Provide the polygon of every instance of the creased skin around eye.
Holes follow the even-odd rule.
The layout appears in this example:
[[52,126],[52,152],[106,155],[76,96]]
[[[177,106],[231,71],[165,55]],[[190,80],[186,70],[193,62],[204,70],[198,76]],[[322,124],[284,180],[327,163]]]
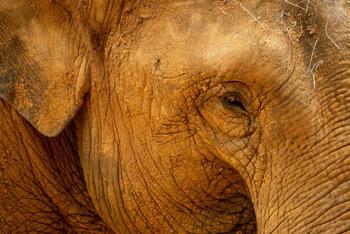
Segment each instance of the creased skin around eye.
[[237,85],[225,84],[221,84],[211,90],[208,90],[207,93],[204,93],[202,99],[206,101],[201,103],[198,107],[202,117],[203,117],[206,122],[208,127],[210,126],[215,131],[219,132],[231,138],[238,138],[246,136],[250,130],[250,125],[252,122],[252,116],[248,110],[247,100],[240,90],[243,90]]

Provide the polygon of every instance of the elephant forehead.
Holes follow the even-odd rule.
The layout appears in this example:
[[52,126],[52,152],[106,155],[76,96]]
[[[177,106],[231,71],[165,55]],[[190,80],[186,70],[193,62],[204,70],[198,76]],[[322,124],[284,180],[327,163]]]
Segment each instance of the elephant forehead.
[[[154,68],[163,78],[175,78],[187,74],[193,74],[202,73],[208,70],[218,74],[230,72],[238,68],[243,72],[259,65],[273,64],[273,67],[284,68],[292,63],[290,42],[286,38],[279,26],[274,23],[268,25],[269,20],[258,22],[253,20],[246,6],[237,4],[231,7],[225,7],[208,3],[195,4],[187,2],[176,2],[168,8],[167,12],[160,16],[146,22],[142,29],[141,37],[136,50],[135,59],[138,65]],[[186,7],[182,6],[186,3]]]

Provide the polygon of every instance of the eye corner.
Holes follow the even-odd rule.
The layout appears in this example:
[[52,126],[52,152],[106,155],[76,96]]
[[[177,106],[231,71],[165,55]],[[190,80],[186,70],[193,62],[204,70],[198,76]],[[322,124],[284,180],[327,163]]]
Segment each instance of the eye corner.
[[241,93],[237,91],[232,91],[234,92],[229,92],[223,95],[221,98],[222,105],[226,108],[231,110],[236,111],[247,113],[246,101],[242,94]]

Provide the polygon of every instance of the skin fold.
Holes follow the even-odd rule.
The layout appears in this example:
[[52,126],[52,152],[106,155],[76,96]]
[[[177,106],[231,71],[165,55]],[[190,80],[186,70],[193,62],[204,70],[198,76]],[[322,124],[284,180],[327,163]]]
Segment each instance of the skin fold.
[[85,232],[94,233],[109,233],[108,228],[96,213],[87,192],[86,186],[82,177],[82,171],[76,149],[75,136],[72,126],[67,127],[65,131],[58,137],[50,139],[44,137],[35,130],[4,102],[0,101],[1,110],[0,115],[0,132],[1,136],[0,143],[1,158],[0,163],[0,208],[0,232],[5,233],[69,233],[74,232],[81,233]]
[[12,0],[7,3],[0,3],[0,96],[3,100],[0,105],[0,232],[103,233],[345,233],[350,231],[350,85],[350,30],[349,7],[346,1],[211,1],[207,0],[189,1],[144,0],[108,1],[99,0],[47,1]]

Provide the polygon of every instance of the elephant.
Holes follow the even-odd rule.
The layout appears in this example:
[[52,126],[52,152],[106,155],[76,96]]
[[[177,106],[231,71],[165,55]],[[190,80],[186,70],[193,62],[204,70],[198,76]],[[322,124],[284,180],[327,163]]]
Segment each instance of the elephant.
[[70,0],[7,0],[0,3],[0,233],[299,233],[345,233],[350,231],[350,6],[347,0],[318,1],[272,0]]

